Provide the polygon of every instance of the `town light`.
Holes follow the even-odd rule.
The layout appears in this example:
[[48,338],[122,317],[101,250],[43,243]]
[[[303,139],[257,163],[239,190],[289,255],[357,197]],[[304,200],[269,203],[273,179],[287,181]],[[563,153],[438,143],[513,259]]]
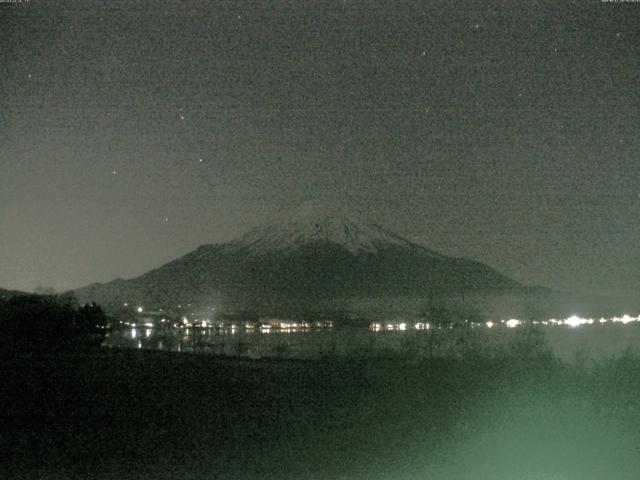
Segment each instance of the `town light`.
[[586,320],[577,316],[573,315],[565,320],[564,324],[569,326],[572,327],[577,327],[582,325],[587,322],[586,321]]

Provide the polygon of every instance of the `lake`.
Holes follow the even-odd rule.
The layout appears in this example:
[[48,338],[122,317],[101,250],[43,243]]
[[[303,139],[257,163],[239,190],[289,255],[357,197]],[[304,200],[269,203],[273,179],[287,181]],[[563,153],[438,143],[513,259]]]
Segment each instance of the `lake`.
[[[427,356],[463,356],[471,352],[492,353],[505,347],[515,335],[527,327],[508,328],[507,324],[498,324],[489,329],[484,323],[465,329],[431,328],[424,324],[386,323],[373,323],[368,327],[341,327],[288,324],[286,328],[262,328],[240,324],[215,327],[190,327],[158,326],[153,324],[119,327],[110,332],[104,343],[104,347],[143,349],[197,353],[252,358],[282,358],[315,359],[329,356],[362,358],[371,357],[384,357],[423,358]],[[596,360],[622,354],[627,350],[640,348],[640,322],[612,322],[583,324],[540,324],[533,327],[543,335],[554,354],[564,361],[573,362]]]

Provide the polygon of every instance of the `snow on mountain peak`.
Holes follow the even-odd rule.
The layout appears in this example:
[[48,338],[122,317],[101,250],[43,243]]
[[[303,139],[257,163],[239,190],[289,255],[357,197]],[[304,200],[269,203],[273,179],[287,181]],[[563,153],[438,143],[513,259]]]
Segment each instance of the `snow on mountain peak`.
[[279,250],[290,250],[315,241],[324,241],[337,244],[354,254],[362,252],[374,253],[383,245],[392,245],[404,247],[416,246],[412,243],[397,236],[374,224],[359,222],[342,213],[326,213],[306,212],[280,223],[259,227],[252,230],[240,238],[239,242],[244,246],[256,252]]

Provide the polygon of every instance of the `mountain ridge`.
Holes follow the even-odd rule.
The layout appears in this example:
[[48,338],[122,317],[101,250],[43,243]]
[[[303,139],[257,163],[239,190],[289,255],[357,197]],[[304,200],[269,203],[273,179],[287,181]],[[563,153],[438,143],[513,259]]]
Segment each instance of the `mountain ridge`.
[[281,223],[270,224],[257,227],[241,236],[236,242],[244,246],[251,247],[260,246],[268,250],[280,250],[296,248],[306,243],[323,240],[341,245],[352,253],[363,251],[375,253],[378,246],[386,244],[391,244],[404,247],[418,247],[427,251],[433,255],[442,256],[430,251],[423,246],[408,240],[374,223],[365,223],[357,221],[343,214],[329,214],[327,215],[310,215],[298,216]]
[[371,223],[362,223],[345,215],[305,215],[258,227],[229,242],[202,245],[185,255],[130,280],[117,279],[104,284],[91,285],[75,291],[83,301],[95,301],[107,307],[132,302],[168,308],[184,303],[215,305],[224,310],[266,310],[283,306],[300,309],[325,308],[344,305],[369,298],[422,298],[454,292],[509,291],[521,289],[522,285],[484,264],[465,258],[447,257]]

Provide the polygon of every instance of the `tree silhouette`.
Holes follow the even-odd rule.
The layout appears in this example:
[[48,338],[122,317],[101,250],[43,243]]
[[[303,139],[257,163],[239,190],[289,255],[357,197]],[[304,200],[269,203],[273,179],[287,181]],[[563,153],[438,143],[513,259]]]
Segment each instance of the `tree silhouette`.
[[3,347],[19,351],[38,352],[62,350],[97,343],[103,339],[106,325],[106,317],[100,307],[95,304],[80,306],[74,295],[46,295],[26,294],[12,297],[0,304],[0,327],[4,333],[3,337],[4,341]]

